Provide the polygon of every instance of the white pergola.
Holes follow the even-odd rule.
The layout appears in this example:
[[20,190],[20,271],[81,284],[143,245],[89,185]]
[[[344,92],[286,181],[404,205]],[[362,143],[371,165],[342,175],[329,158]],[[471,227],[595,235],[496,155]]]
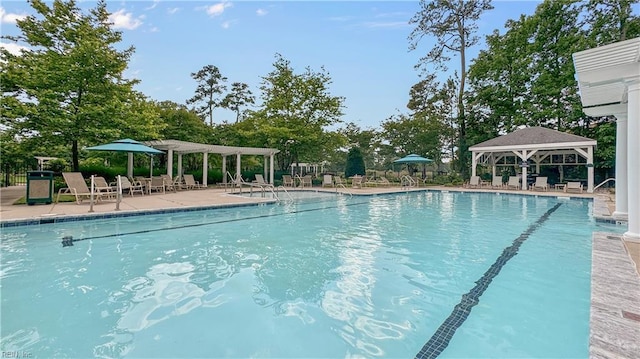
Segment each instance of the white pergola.
[[615,116],[616,120],[616,199],[615,218],[628,219],[628,230],[624,235],[625,239],[640,242],[640,38],[635,38],[572,54],[584,113],[592,117]]
[[469,149],[472,153],[472,176],[476,176],[476,168],[478,164],[484,164],[492,166],[492,174],[496,176],[496,167],[501,166],[519,166],[522,170],[522,189],[526,191],[529,162],[535,165],[535,173],[540,173],[540,166],[577,165],[587,166],[587,192],[592,193],[594,186],[593,151],[596,144],[595,140],[542,127],[530,127],[520,129],[505,135],[497,137],[470,147]]
[[264,177],[268,178],[268,182],[274,184],[274,155],[280,151],[277,149],[267,148],[240,147],[202,144],[176,140],[158,140],[154,141],[148,141],[144,144],[157,149],[167,151],[167,174],[173,177],[173,160],[174,154],[177,154],[178,166],[178,174],[182,175],[182,157],[184,154],[199,153],[203,153],[203,177],[202,182],[205,187],[207,183],[208,154],[218,154],[222,156],[222,166],[223,182],[227,184],[226,156],[236,156],[236,165],[235,178],[240,178],[241,172],[241,155],[260,155],[264,156]]

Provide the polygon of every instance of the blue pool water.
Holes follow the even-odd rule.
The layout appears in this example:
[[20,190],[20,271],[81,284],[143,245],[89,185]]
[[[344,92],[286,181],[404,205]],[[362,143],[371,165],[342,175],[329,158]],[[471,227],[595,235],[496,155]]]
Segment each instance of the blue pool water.
[[[612,229],[591,219],[591,201],[482,193],[433,192],[365,197],[355,197],[313,194],[292,203],[20,227],[3,229],[1,245],[1,351],[27,353],[37,357],[141,357],[278,357],[413,357],[418,354],[487,271],[518,238],[523,239],[516,255],[503,265],[478,298],[467,319],[454,329],[439,357],[588,357],[591,239],[592,231]],[[67,235],[79,240],[69,247],[63,247],[60,240]],[[547,219],[542,217],[560,203]]]

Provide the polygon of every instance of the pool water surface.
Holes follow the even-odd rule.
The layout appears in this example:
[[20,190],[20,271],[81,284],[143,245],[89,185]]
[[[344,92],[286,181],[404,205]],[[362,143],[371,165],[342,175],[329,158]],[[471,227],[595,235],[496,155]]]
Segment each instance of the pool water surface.
[[[8,228],[2,230],[0,288],[1,292],[1,350],[27,352],[36,357],[200,357],[436,357],[588,357],[591,233],[604,226],[591,218],[592,201],[546,197],[427,191],[418,193],[355,197],[316,194],[290,203]],[[462,304],[471,303],[466,320],[448,320]],[[74,245],[62,247],[61,240],[70,235]],[[436,343],[439,349],[423,351],[428,343]],[[487,271],[496,274],[487,281]]]

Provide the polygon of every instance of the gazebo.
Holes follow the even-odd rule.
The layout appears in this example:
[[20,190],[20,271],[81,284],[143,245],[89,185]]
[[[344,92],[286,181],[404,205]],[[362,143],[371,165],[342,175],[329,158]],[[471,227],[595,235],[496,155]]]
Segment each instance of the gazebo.
[[167,151],[167,174],[173,177],[173,160],[174,154],[178,155],[177,159],[178,174],[182,174],[182,157],[184,154],[197,153],[203,153],[203,176],[202,183],[206,185],[207,181],[208,158],[208,154],[217,154],[222,156],[222,166],[223,182],[227,183],[226,156],[236,156],[236,178],[241,174],[241,155],[260,155],[264,156],[264,175],[268,180],[269,183],[273,183],[274,177],[274,155],[280,151],[277,149],[269,148],[240,147],[203,144],[177,140],[157,140],[155,141],[148,141],[144,143],[151,147],[162,150]]
[[627,239],[640,242],[640,37],[574,53],[573,58],[584,113],[592,117],[616,116],[616,185],[614,218],[628,219],[628,231],[623,235]]
[[595,140],[542,127],[530,127],[517,130],[508,134],[474,145],[469,148],[472,153],[472,176],[476,176],[476,168],[478,164],[487,164],[492,166],[492,172],[495,177],[497,166],[519,166],[522,170],[522,189],[527,190],[527,178],[529,165],[535,165],[535,173],[540,173],[540,166],[582,165],[587,167],[587,192],[592,193],[594,188],[593,150],[596,145]]

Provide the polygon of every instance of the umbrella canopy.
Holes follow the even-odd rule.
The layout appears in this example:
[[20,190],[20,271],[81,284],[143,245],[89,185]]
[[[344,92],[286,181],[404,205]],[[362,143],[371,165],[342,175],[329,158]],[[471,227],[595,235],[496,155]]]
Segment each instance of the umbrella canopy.
[[147,146],[140,142],[130,139],[122,139],[107,144],[85,148],[88,150],[105,151],[128,152],[133,152],[155,154],[160,154],[164,152],[151,147]]
[[[151,147],[147,146],[140,142],[130,139],[122,139],[106,144],[97,146],[87,147],[87,150],[101,151],[128,152],[128,158],[127,177],[133,177],[133,152],[139,153],[156,154],[162,154],[164,152]],[[152,174],[153,161],[151,159],[150,171]]]
[[420,156],[416,154],[411,154],[399,159],[394,161],[394,163],[406,164],[415,163],[422,163],[424,164],[433,162],[433,160]]

